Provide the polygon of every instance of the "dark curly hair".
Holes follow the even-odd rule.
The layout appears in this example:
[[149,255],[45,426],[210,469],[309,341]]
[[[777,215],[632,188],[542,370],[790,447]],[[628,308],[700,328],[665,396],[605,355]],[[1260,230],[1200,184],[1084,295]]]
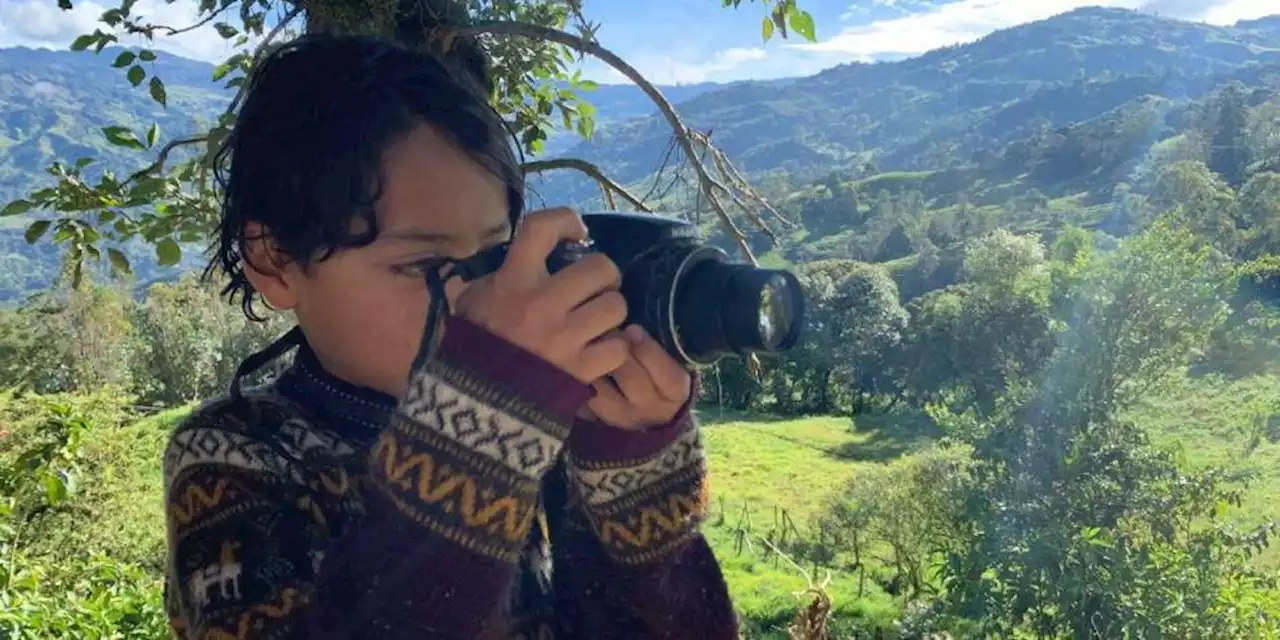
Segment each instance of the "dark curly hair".
[[253,309],[257,293],[246,277],[242,261],[248,241],[246,224],[259,222],[284,257],[305,268],[340,249],[367,246],[379,234],[374,207],[381,191],[381,158],[386,148],[423,124],[430,124],[506,185],[509,214],[514,225],[524,206],[524,182],[512,136],[486,99],[493,87],[483,53],[471,46],[451,56],[435,56],[388,42],[360,36],[306,36],[284,45],[264,57],[251,75],[245,99],[232,131],[216,157],[215,176],[223,194],[221,217],[205,278],[220,270],[231,279],[222,291],[234,303],[237,298],[249,319],[263,320]]

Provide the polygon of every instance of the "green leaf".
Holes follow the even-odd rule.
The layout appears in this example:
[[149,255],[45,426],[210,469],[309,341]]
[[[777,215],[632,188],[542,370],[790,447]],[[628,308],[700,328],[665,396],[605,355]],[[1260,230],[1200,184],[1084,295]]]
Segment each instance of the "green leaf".
[[581,80],[578,84],[578,88],[584,91],[593,91],[599,88],[596,82],[589,80]]
[[66,487],[57,474],[50,473],[43,478],[47,504],[55,505],[60,504],[67,496]]
[[815,24],[811,14],[806,11],[800,10],[793,6],[788,12],[788,20],[793,31],[799,33],[811,42],[816,42]]
[[103,127],[103,133],[107,140],[114,145],[132,148],[140,150],[145,149],[145,146],[138,140],[133,132],[126,127],[120,126]]
[[150,81],[150,86],[149,88],[151,97],[157,102],[163,106],[167,106],[167,94],[165,86],[159,78],[153,76]]
[[0,212],[0,217],[14,216],[23,214],[31,209],[34,205],[30,201],[20,199],[9,203]]
[[147,147],[153,147],[158,140],[158,137],[160,133],[160,129],[157,123],[153,123],[148,130],[146,137],[146,143]]
[[767,42],[772,38],[775,28],[773,22],[769,17],[762,18],[762,41]]
[[181,258],[181,248],[173,238],[165,238],[156,245],[155,250],[158,261],[161,266],[172,266],[177,264]]
[[29,225],[24,235],[25,240],[29,244],[35,244],[41,238],[51,225],[51,222],[47,220],[38,220]]
[[214,25],[214,27],[218,34],[225,39],[229,39],[236,36],[239,32],[235,27],[225,23],[218,23]]
[[110,248],[107,251],[109,260],[113,268],[122,273],[128,274],[132,273],[130,264],[126,255],[118,249]]
[[148,50],[142,50],[139,54],[139,58],[141,61],[150,62],[156,60],[156,55],[154,51]]
[[58,0],[58,4],[59,8],[65,11],[73,10],[73,6],[71,0]]
[[233,69],[232,65],[227,64],[223,64],[216,67],[212,77],[212,80],[216,82],[222,79]]
[[126,76],[130,83],[135,87],[139,86],[145,78],[146,74],[145,70],[141,66],[135,65],[129,69]]
[[71,51],[84,51],[97,40],[96,36],[87,34],[80,36],[74,40],[71,46]]
[[112,64],[112,67],[117,68],[123,68],[133,63],[136,57],[136,54],[130,51],[124,51],[120,53]]

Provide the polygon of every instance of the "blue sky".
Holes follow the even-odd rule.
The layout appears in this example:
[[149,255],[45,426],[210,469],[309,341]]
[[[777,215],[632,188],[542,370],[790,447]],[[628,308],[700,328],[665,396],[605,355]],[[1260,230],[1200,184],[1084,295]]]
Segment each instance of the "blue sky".
[[[759,25],[765,14],[763,2],[747,0],[737,10],[721,8],[721,0],[583,0],[588,18],[603,25],[598,33],[601,43],[623,56],[654,82],[683,83],[808,75],[843,62],[898,58],[980,38],[993,31],[1045,18],[1083,6],[1107,6],[1137,9],[1184,19],[1224,24],[1280,12],[1278,0],[800,0],[800,6],[815,16],[819,42],[811,45],[796,37],[762,44]],[[21,45],[65,49],[76,36],[99,27],[97,16],[116,3],[109,0],[75,2],[76,9],[67,13],[58,9],[55,0],[0,0],[0,47]],[[221,60],[228,52],[222,39],[209,27],[177,37],[161,39],[159,46],[179,55],[211,61]],[[155,22],[177,26],[192,23],[196,14],[196,0],[138,0],[133,13],[151,16]],[[623,78],[599,63],[586,64],[586,75],[601,82],[621,82]]]

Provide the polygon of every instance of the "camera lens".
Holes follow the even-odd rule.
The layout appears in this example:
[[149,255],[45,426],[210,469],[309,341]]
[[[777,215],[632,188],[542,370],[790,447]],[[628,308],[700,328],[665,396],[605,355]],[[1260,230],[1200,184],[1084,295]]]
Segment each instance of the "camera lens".
[[782,347],[794,323],[793,307],[790,303],[792,293],[789,282],[780,275],[773,274],[761,289],[758,317],[761,342],[769,351],[775,351]]
[[674,283],[676,294],[672,305],[673,336],[681,353],[689,360],[702,364],[714,362],[724,355],[753,353],[772,354],[788,350],[798,341],[804,313],[802,291],[794,276],[785,271],[762,269],[746,264],[730,262],[722,252],[707,256],[679,274]]

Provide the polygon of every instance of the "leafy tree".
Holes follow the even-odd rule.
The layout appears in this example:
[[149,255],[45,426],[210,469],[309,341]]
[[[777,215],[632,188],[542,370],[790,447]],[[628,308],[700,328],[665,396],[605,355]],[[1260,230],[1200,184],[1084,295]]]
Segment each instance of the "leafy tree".
[[175,283],[153,285],[133,314],[140,340],[140,352],[137,359],[139,370],[137,390],[146,400],[168,404],[180,404],[215,395],[224,390],[242,359],[266,346],[287,329],[285,315],[271,313],[264,322],[248,322],[240,312],[220,299],[218,288],[203,284],[190,275]]
[[1039,272],[1045,264],[1045,249],[1038,239],[1030,236],[1019,236],[1005,229],[999,229],[971,244],[966,250],[963,267],[967,281],[998,288],[1012,288],[1019,279]]
[[947,395],[955,406],[975,406],[984,411],[993,410],[997,398],[1015,381],[1038,373],[1054,349],[1053,323],[1048,313],[1048,287],[1044,247],[1034,238],[999,230],[968,247],[963,264],[968,283],[927,293],[908,304],[910,319],[904,339],[889,358],[901,394],[922,405],[940,401]]
[[855,412],[865,408],[868,401],[884,384],[886,354],[899,340],[907,318],[899,302],[896,284],[881,267],[850,260],[824,260],[805,265],[798,273],[806,295],[806,317],[805,340],[782,361],[770,370],[772,388],[779,413],[831,413],[846,407]]
[[1238,195],[1238,206],[1242,236],[1241,258],[1254,259],[1269,255],[1280,254],[1280,173],[1267,171],[1255,174],[1242,186]]
[[1217,104],[1217,117],[1209,150],[1208,166],[1234,188],[1245,182],[1247,169],[1250,161],[1247,140],[1247,128],[1248,122],[1244,89],[1239,83],[1233,83],[1221,92]]
[[[552,128],[558,125],[590,137],[594,126],[594,108],[579,95],[593,86],[570,68],[584,55],[595,56],[636,83],[657,104],[694,174],[698,185],[726,233],[748,258],[754,257],[736,217],[744,216],[770,236],[773,232],[760,214],[764,211],[784,220],[703,133],[690,129],[661,93],[633,67],[594,38],[599,26],[582,17],[581,0],[323,0],[303,3],[292,0],[261,0],[253,3],[212,0],[199,3],[197,25],[158,25],[134,13],[136,0],[125,0],[101,14],[99,27],[72,42],[72,50],[101,52],[126,34],[143,37],[148,44],[209,23],[236,49],[216,70],[213,78],[238,92],[208,131],[169,135],[154,124],[142,132],[116,125],[102,129],[107,141],[151,157],[138,169],[121,174],[116,167],[93,167],[94,157],[56,161],[48,170],[56,183],[3,206],[3,216],[40,212],[54,214],[31,222],[26,235],[29,243],[51,234],[74,266],[73,281],[78,282],[84,260],[107,260],[117,272],[129,273],[129,262],[119,246],[136,237],[153,245],[161,265],[177,264],[184,244],[205,239],[217,215],[218,199],[208,171],[232,126],[251,69],[265,51],[298,32],[375,35],[438,54],[469,57],[483,51],[491,58],[494,78],[490,101],[511,126],[526,151],[537,155]],[[168,106],[165,81],[148,70],[158,54],[148,46],[119,53],[113,64],[133,87],[147,91],[157,103]],[[812,17],[793,0],[757,0],[765,9],[762,38],[794,32],[811,41],[816,37]],[[588,163],[574,157],[526,162],[526,173],[568,168],[582,171],[598,181],[609,202],[618,196],[643,211],[647,205]],[[56,0],[60,9],[72,9],[76,0]],[[722,6],[739,6],[741,0],[726,0]]]
[[1159,175],[1147,202],[1148,207],[1157,216],[1173,211],[1196,234],[1211,241],[1228,254],[1236,250],[1239,241],[1235,194],[1231,187],[1203,163],[1191,161],[1181,161],[1163,169]]
[[1254,162],[1251,168],[1258,171],[1280,172],[1280,99],[1273,99],[1252,109],[1249,114],[1245,133]]
[[1240,589],[1268,588],[1245,568],[1245,557],[1267,545],[1273,526],[1239,532],[1223,519],[1226,507],[1239,504],[1239,492],[1222,472],[1185,472],[1171,453],[1154,447],[1138,427],[1119,418],[1125,409],[1188,362],[1224,317],[1224,300],[1231,282],[1196,235],[1165,218],[1112,255],[1094,262],[1078,287],[1061,345],[1038,382],[1006,394],[988,417],[937,413],[953,434],[974,446],[973,484],[960,516],[968,542],[949,552],[943,576],[954,612],[981,621],[987,633],[1008,638],[1021,630],[1049,637],[1264,637],[1277,632],[1277,621],[1267,616],[1264,602],[1244,598]]

